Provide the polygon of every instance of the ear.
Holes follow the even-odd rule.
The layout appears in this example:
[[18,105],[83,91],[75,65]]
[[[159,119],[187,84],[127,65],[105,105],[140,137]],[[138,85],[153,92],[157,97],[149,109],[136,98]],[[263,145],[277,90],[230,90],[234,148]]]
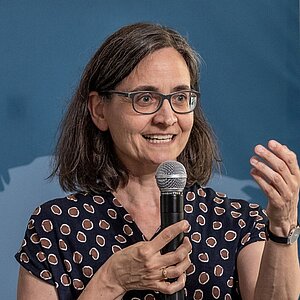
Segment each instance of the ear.
[[99,95],[96,91],[92,91],[89,95],[88,106],[89,111],[93,122],[99,130],[103,131],[107,131],[108,129],[108,125],[106,120],[104,116],[104,106],[105,104],[103,96],[99,96]]

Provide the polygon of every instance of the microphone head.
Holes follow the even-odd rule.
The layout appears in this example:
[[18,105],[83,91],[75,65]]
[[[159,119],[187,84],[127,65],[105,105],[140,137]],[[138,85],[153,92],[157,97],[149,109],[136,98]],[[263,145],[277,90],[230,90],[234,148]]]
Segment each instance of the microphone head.
[[181,163],[177,161],[170,160],[162,163],[158,166],[155,177],[156,177],[157,184],[161,192],[182,192],[186,184],[187,175],[186,172],[185,168]]

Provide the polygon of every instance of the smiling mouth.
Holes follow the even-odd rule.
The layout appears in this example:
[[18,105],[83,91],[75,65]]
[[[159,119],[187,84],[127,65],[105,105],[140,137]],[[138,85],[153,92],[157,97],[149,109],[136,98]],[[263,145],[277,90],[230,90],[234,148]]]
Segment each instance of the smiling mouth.
[[174,135],[143,135],[143,136],[148,142],[153,143],[168,143],[168,142],[172,141],[172,139],[176,136]]

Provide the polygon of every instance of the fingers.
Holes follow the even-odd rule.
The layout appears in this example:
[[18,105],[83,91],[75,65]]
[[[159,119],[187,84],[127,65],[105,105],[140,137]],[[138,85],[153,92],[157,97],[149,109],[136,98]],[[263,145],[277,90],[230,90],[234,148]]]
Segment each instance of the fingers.
[[[170,273],[168,277],[171,278],[175,278],[177,277],[183,272],[187,269],[189,265],[188,260],[189,262],[189,254],[192,250],[192,246],[188,238],[186,237],[185,237],[182,244],[177,248],[175,252],[169,252],[162,256],[162,262],[164,266],[175,266],[175,264],[177,269],[175,271],[175,267],[173,267],[173,273],[175,272],[179,272],[180,274],[175,274],[174,276],[170,277]],[[185,267],[186,263],[187,265],[185,269]]]
[[[179,234],[188,230],[189,226],[188,221],[181,221],[166,228],[151,241],[141,242],[137,243],[114,254],[112,259],[114,268],[110,268],[116,276],[120,286],[126,291],[134,289],[150,289],[159,291],[167,294],[171,294],[183,288],[186,280],[185,272],[190,265],[189,254],[192,248],[190,241],[187,237],[184,238],[182,244],[173,252],[162,255],[160,251],[163,247]],[[169,282],[165,279],[175,279],[174,282]]]
[[173,224],[166,228],[160,233],[151,241],[137,243],[135,247],[135,255],[137,260],[143,263],[145,268],[149,270],[149,271],[176,264],[181,261],[185,259],[188,255],[192,248],[191,244],[187,237],[183,238],[183,243],[178,247],[176,251],[167,253],[165,255],[161,255],[160,250],[167,244],[172,240],[179,234],[183,232],[187,231],[190,225],[186,220],[183,220],[174,224]]
[[276,191],[281,196],[285,198],[290,198],[292,193],[298,192],[300,177],[299,172],[299,168],[295,154],[286,147],[275,141],[272,140],[268,143],[269,149],[268,149],[258,144],[255,148],[255,152],[257,156],[251,158],[250,163],[254,168],[251,173],[255,179],[265,192],[272,193],[270,196],[277,197]]
[[177,280],[172,282],[164,281],[157,282],[157,288],[154,290],[158,290],[161,292],[165,294],[173,294],[178,291],[184,288],[186,280],[186,274],[184,273],[182,273],[178,278]]
[[150,242],[152,246],[152,250],[154,254],[155,253],[159,251],[172,240],[178,235],[183,232],[187,231],[189,227],[189,223],[185,220],[173,224],[166,228]]
[[175,261],[173,261],[173,265],[169,266],[170,267],[165,268],[165,273],[166,277],[170,279],[179,277],[187,270],[191,263],[189,256],[188,254],[187,256],[187,250],[189,249],[188,253],[189,252],[190,252],[192,247],[188,239],[189,238],[185,238],[186,245],[185,247],[184,243],[178,248],[174,254],[175,256]]
[[[148,273],[148,275],[143,278],[147,280],[152,280],[152,284],[152,288],[167,294],[171,294],[183,288],[185,284],[186,277],[185,273],[191,263],[189,255],[192,249],[192,245],[187,237],[185,237],[181,245],[174,252],[170,252],[163,255],[156,256],[155,262],[157,263],[154,271],[152,267],[153,272]],[[185,224],[182,228],[186,228]],[[169,279],[175,279],[170,281]],[[175,227],[172,225],[173,229]],[[154,283],[155,287],[153,287]]]
[[[189,227],[188,221],[181,221],[166,228],[154,239],[150,242],[148,242],[148,246],[151,242],[151,246],[147,249],[151,249],[147,254],[152,258],[147,262],[145,262],[145,267],[149,269],[156,270],[154,269],[160,270],[167,267],[172,266],[176,266],[171,269],[172,277],[168,274],[168,278],[176,278],[180,276],[188,267],[189,255],[192,249],[192,245],[187,237],[184,237],[182,244],[175,250],[177,251],[167,253],[163,255],[160,254],[160,250],[169,242],[182,232],[187,230]],[[161,271],[159,271],[151,278],[163,278]],[[153,254],[152,252],[156,250]]]
[[182,244],[178,248],[175,252],[168,253],[164,255],[165,263],[172,265],[162,268],[161,279],[162,282],[160,291],[166,294],[172,294],[177,291],[182,289],[185,285],[186,277],[186,271],[191,263],[189,256],[189,252],[192,250],[192,246],[188,238],[185,237]]
[[297,218],[297,206],[299,194],[300,178],[300,172],[296,154],[287,147],[274,140],[269,140],[268,147],[264,147],[261,145],[257,145],[254,150],[256,155],[251,158],[250,162],[252,166],[251,174],[255,180],[264,192],[269,200],[267,210],[269,219],[278,224],[287,224],[295,222]]
[[[268,164],[264,161],[260,160],[259,157],[252,157],[250,162],[253,167],[251,174],[259,185],[269,198],[277,199],[280,195],[284,196],[284,194],[287,189],[287,184],[286,179],[287,181],[288,174],[283,175],[277,172],[270,167],[270,159]],[[266,152],[266,149],[260,148],[258,152],[257,147],[256,148],[256,153],[262,152]],[[262,155],[264,154],[259,154]]]
[[269,148],[280,158],[285,162],[290,171],[292,175],[299,176],[300,174],[299,166],[297,160],[296,154],[292,151],[285,145],[283,145],[278,142],[274,140],[270,140],[268,144]]

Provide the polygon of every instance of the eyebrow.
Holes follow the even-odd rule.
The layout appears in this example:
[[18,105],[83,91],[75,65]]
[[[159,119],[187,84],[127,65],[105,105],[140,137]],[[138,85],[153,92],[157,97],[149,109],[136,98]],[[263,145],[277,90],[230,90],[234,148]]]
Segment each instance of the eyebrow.
[[[141,85],[143,86],[138,86],[132,90],[132,92],[139,91],[150,91],[159,92],[159,89],[157,87],[149,85]],[[185,90],[189,90],[191,89],[190,86],[186,85],[178,85],[172,89],[172,92],[180,91]]]

